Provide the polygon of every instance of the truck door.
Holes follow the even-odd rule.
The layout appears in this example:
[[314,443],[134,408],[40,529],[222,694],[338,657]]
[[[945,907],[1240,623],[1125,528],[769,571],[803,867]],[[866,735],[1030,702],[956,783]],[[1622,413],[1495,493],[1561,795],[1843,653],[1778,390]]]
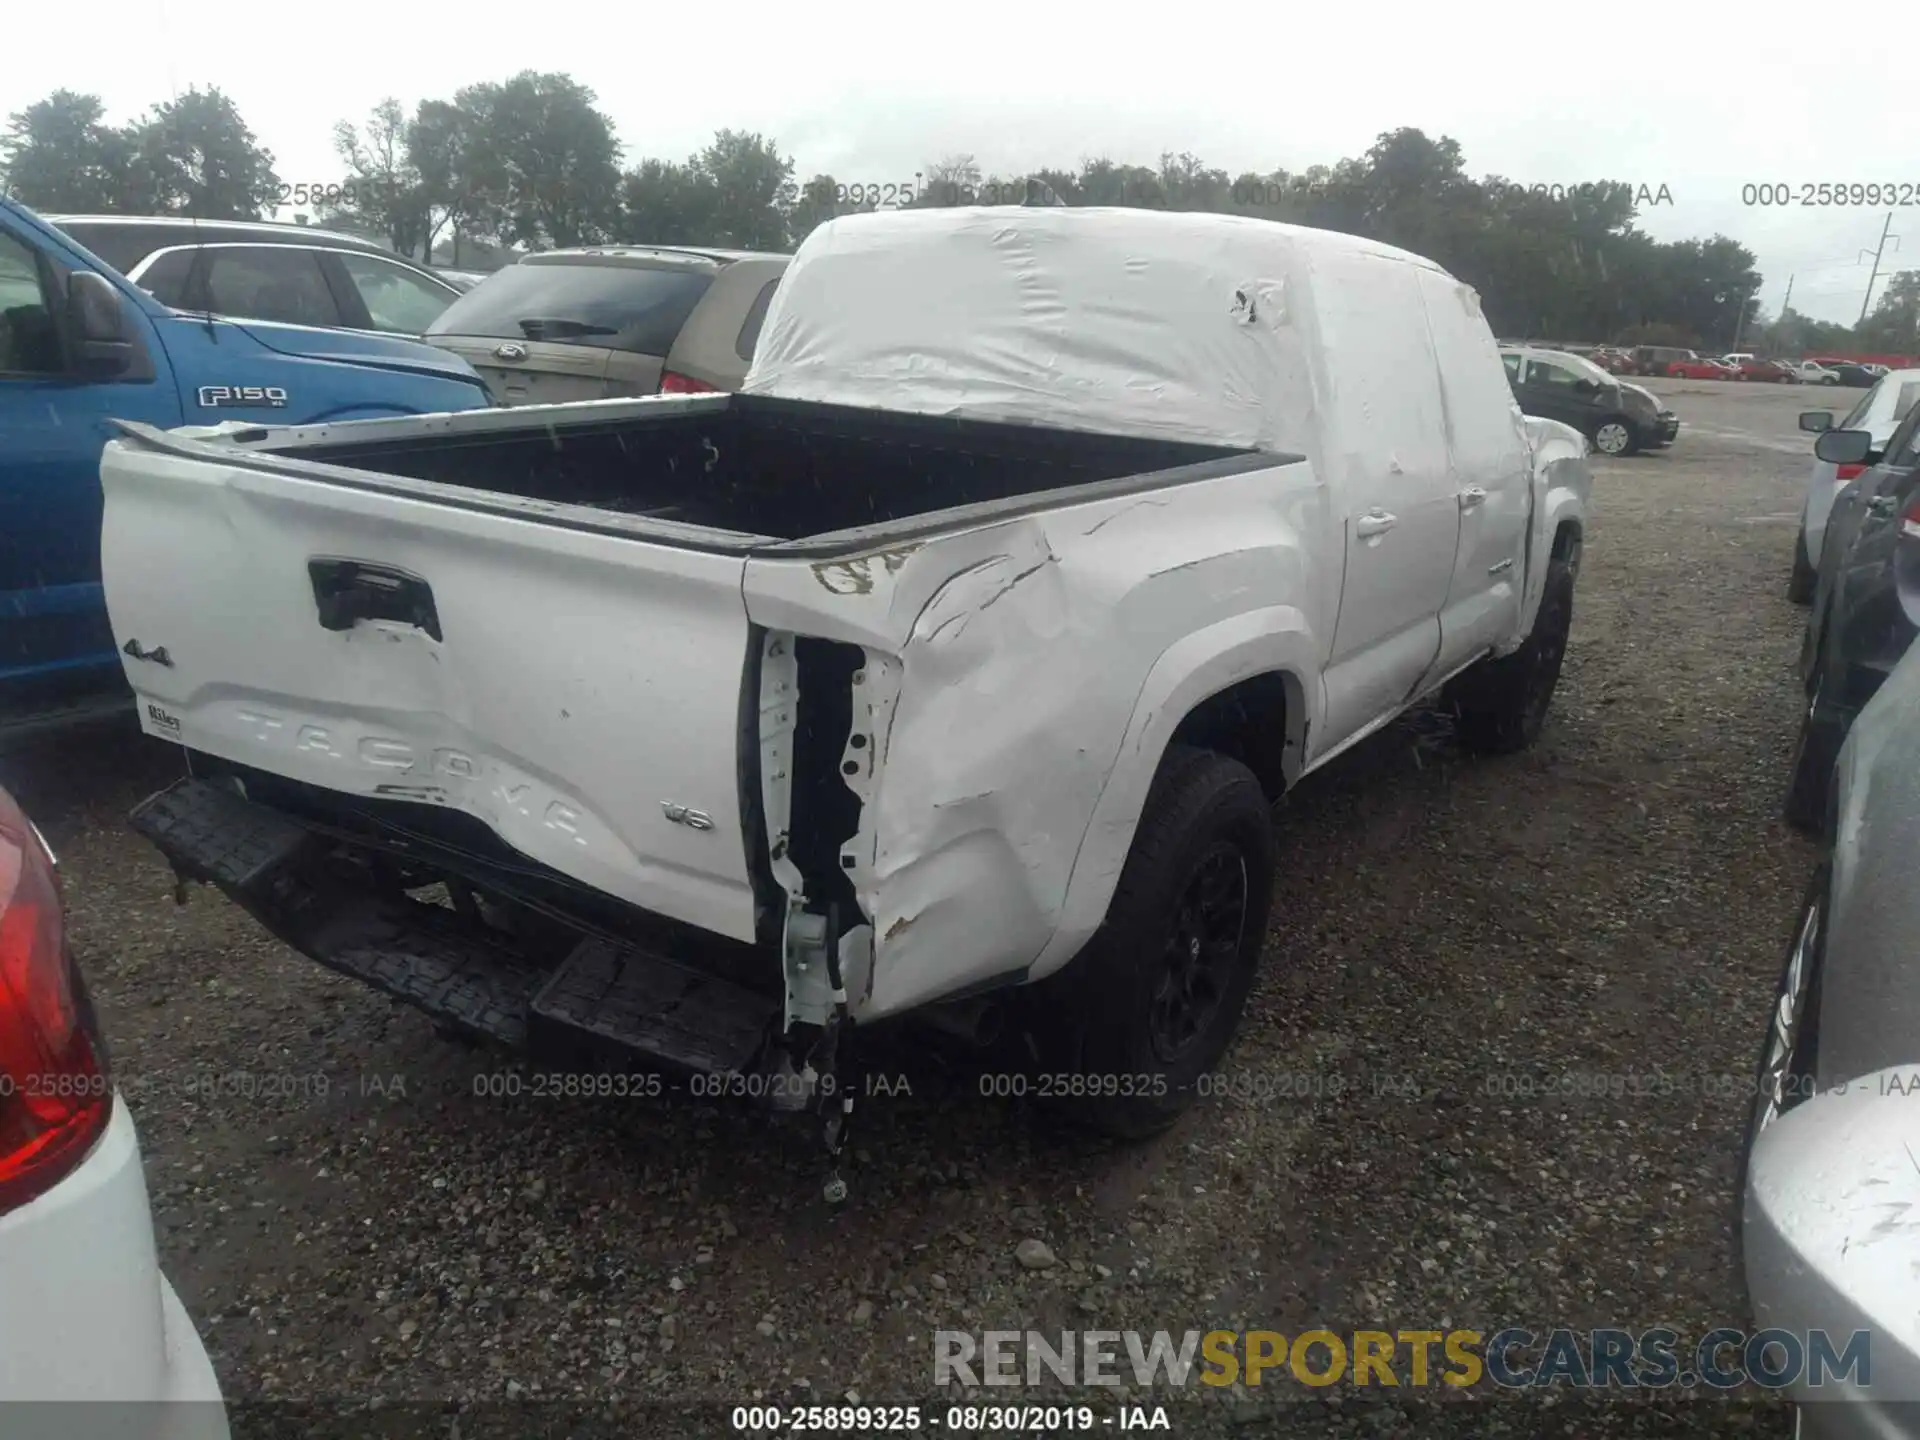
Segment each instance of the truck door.
[[[1441,621],[1441,648],[1429,679],[1445,676],[1513,635],[1518,626],[1528,559],[1524,551],[1532,512],[1530,454],[1507,376],[1516,356],[1500,356],[1472,288],[1437,272],[1422,272],[1420,279],[1446,412],[1449,470],[1460,519],[1457,553]],[[1529,370],[1542,362],[1527,359]]]
[[130,418],[168,427],[182,424],[181,405],[164,357],[141,316],[126,305],[126,323],[138,336],[142,362],[118,375],[86,374],[65,314],[66,268],[35,236],[0,217],[0,684],[116,662],[100,584],[99,542],[102,504],[98,467],[112,418]]
[[1324,732],[1313,748],[1318,757],[1396,713],[1431,668],[1439,649],[1439,617],[1451,582],[1460,527],[1459,505],[1449,468],[1444,406],[1414,265],[1356,253],[1315,260],[1314,294],[1328,375],[1322,461],[1343,528],[1344,576],[1326,677],[1327,707]]

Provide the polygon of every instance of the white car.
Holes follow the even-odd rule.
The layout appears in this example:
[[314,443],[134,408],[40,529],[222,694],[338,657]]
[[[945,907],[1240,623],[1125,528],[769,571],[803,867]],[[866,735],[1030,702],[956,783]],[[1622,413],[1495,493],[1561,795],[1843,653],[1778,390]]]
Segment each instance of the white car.
[[90,1000],[64,943],[61,900],[53,854],[10,796],[0,789],[0,1435],[16,1440],[86,1435],[122,1440],[227,1440],[228,1426],[215,1374],[193,1323],[158,1266],[143,1167],[133,1120],[113,1086]]
[[1804,360],[1793,367],[1804,383],[1812,384],[1837,385],[1841,382],[1838,372],[1813,360]]
[[[1871,456],[1865,464],[1840,466],[1816,459],[1811,471],[1788,597],[1796,603],[1809,603],[1813,595],[1828,518],[1838,493],[1873,463]],[[1875,454],[1884,447],[1896,428],[1920,399],[1920,368],[1890,372],[1882,376],[1845,417],[1836,424],[1830,411],[1807,411],[1800,416],[1800,429],[1816,433],[1829,429],[1861,429],[1873,436]]]

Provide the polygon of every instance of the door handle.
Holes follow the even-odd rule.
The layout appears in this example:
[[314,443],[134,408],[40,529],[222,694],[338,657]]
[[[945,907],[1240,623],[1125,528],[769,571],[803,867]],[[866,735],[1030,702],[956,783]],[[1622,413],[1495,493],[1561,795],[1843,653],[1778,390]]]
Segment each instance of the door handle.
[[1898,501],[1894,496],[1881,495],[1873,498],[1866,507],[1869,512],[1877,516],[1891,515],[1898,507]]
[[1462,490],[1459,495],[1460,509],[1465,510],[1470,510],[1484,503],[1488,497],[1488,492],[1482,487],[1475,486]]
[[1362,538],[1371,538],[1385,533],[1397,523],[1397,516],[1377,508],[1358,518],[1355,523],[1355,534]]
[[321,627],[331,631],[350,631],[359,620],[386,620],[416,627],[440,642],[444,639],[432,591],[425,579],[394,567],[348,559],[312,559],[308,566]]

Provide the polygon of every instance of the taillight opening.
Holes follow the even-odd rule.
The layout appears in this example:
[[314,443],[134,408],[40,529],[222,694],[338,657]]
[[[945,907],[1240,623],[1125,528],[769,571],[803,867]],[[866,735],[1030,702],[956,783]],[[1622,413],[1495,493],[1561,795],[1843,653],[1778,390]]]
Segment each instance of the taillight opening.
[[0,790],[0,1213],[19,1207],[45,1192],[79,1165],[111,1117],[112,1090],[107,1058],[86,992],[66,950],[59,890],[50,856],[14,802]]
[[719,393],[719,387],[711,385],[680,373],[663,370],[659,390],[661,394]]
[[1843,464],[1836,467],[1836,482],[1846,482],[1856,478],[1865,472],[1868,467],[1863,464]]

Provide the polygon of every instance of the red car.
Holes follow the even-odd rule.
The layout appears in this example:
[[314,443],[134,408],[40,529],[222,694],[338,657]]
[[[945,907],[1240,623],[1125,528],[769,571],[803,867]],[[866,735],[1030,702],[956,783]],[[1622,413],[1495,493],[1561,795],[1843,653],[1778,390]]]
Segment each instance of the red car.
[[1703,379],[1733,379],[1736,373],[1732,368],[1713,358],[1694,356],[1690,358],[1670,361],[1665,369],[1665,375],[1674,378]]
[[1751,358],[1738,361],[1733,379],[1787,383],[1798,380],[1798,376],[1786,366],[1773,360]]

